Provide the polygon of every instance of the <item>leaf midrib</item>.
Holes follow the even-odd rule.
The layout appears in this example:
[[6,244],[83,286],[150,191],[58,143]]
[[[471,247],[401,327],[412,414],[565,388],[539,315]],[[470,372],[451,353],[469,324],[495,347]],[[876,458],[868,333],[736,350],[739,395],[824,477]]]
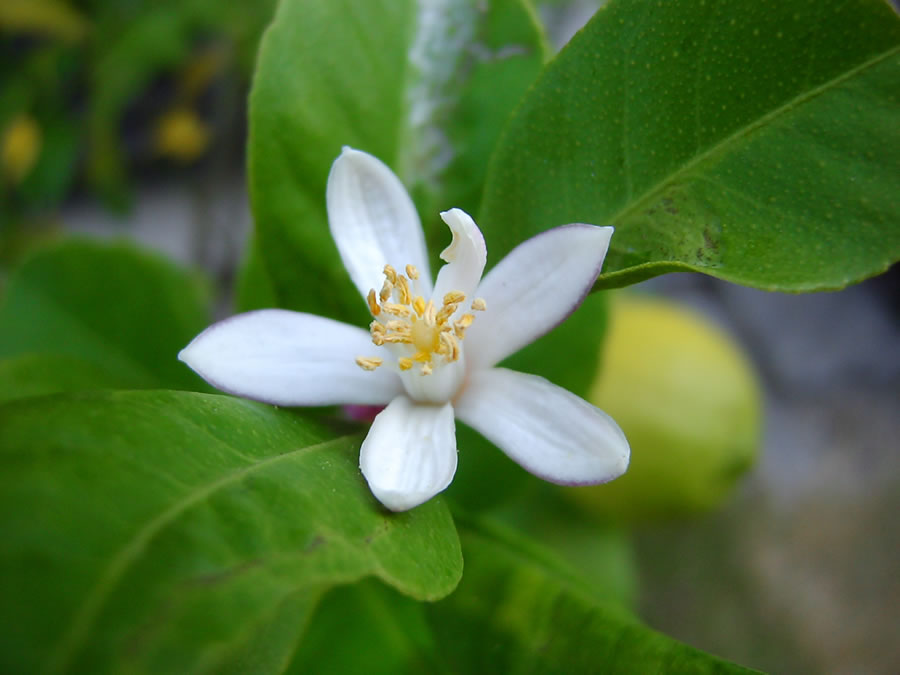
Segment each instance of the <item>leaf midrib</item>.
[[[704,163],[718,155],[725,154],[731,145],[736,145],[759,128],[837,86],[861,72],[886,60],[900,52],[900,46],[896,46],[827,81],[793,98],[750,123],[738,129],[728,136],[696,155],[678,169],[671,173],[605,220],[613,225],[629,218],[635,213],[643,210],[656,199],[658,195],[672,184]],[[675,260],[647,261],[649,263],[667,264],[681,261]],[[609,274],[618,274],[636,266],[612,271]]]
[[[125,545],[116,552],[90,591],[77,612],[69,628],[57,644],[47,662],[46,672],[62,672],[76,652],[83,646],[85,637],[95,621],[108,595],[151,540],[179,515],[220,489],[258,470],[299,454],[321,449],[344,442],[347,437],[339,437],[275,455],[231,471],[211,482],[191,489],[177,501],[143,524]],[[220,439],[221,444],[240,453],[239,449]],[[182,418],[188,422],[199,427],[193,420]]]

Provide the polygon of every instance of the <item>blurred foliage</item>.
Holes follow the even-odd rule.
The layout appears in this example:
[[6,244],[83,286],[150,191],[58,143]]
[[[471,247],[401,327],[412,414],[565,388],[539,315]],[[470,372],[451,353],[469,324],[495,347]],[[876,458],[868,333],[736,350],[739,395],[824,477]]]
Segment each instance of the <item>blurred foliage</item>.
[[242,138],[233,128],[243,126],[243,96],[249,84],[259,39],[274,10],[275,0],[220,2],[213,0],[5,0],[0,6],[0,233],[1,264],[15,257],[29,223],[52,221],[61,201],[80,188],[100,197],[108,207],[120,210],[129,207],[131,183],[136,172],[160,171],[202,162],[215,142]]
[[137,389],[159,388],[210,391],[209,387],[174,358],[177,351],[209,322],[209,287],[205,279],[178,267],[166,259],[125,242],[103,244],[87,240],[70,240],[38,248],[11,272],[0,309],[0,401],[54,392],[104,388]]

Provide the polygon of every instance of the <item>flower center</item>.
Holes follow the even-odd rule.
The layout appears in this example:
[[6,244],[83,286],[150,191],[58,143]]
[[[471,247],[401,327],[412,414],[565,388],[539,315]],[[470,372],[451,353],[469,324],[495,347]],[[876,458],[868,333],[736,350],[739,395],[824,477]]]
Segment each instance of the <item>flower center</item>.
[[[475,319],[474,313],[463,313],[459,318],[453,319],[466,297],[461,291],[451,291],[444,295],[439,309],[432,300],[425,301],[419,289],[419,272],[413,264],[405,266],[406,275],[398,274],[392,266],[386,265],[384,269],[385,281],[380,293],[371,288],[367,296],[368,306],[374,319],[370,325],[371,340],[376,346],[397,345],[394,349],[399,369],[406,372],[418,364],[421,375],[430,375],[438,365],[458,361],[461,351],[461,343],[465,336],[465,332]],[[383,364],[382,357],[356,357],[356,363],[365,370],[373,370]],[[469,308],[474,311],[483,311],[487,308],[483,299],[475,298]]]

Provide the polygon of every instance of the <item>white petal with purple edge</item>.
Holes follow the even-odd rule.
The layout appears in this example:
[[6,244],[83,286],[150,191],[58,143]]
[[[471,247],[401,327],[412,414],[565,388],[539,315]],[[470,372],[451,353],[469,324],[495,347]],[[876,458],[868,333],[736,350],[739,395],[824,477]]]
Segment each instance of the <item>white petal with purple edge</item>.
[[441,213],[441,217],[453,233],[451,244],[442,252],[440,258],[448,263],[439,270],[434,291],[435,304],[440,307],[444,294],[456,290],[463,292],[470,302],[473,294],[479,283],[486,263],[487,251],[482,233],[469,215],[460,209],[455,208]]
[[350,277],[363,296],[371,289],[379,290],[384,280],[383,271],[385,264],[390,264],[401,274],[407,264],[415,265],[419,270],[424,294],[432,288],[426,247],[420,220],[414,205],[403,185],[389,167],[368,153],[346,147],[333,164],[328,178],[326,198],[330,230]]
[[425,502],[446,488],[454,476],[457,465],[457,455],[453,409],[449,403],[439,406],[417,404],[405,396],[399,396],[377,415],[360,450],[360,468],[376,498],[388,508],[394,511],[408,510]]
[[571,224],[551,229],[527,240],[515,248],[486,275],[475,294],[486,301],[486,311],[480,313],[466,334],[465,347],[471,368],[488,368],[551,330],[576,309],[588,292],[599,274],[614,228],[580,224]]
[[569,485],[585,485],[607,482],[623,474],[627,468],[630,455],[629,445],[622,431],[611,417],[582,399],[540,377],[499,368],[472,372],[466,388],[455,405],[457,417],[478,431],[528,471],[550,482]]
[[399,377],[387,364],[373,371],[364,371],[355,362],[356,356],[372,356],[376,352],[369,333],[362,329],[319,316],[277,309],[267,309],[240,314],[210,326],[180,352],[179,358],[216,388],[244,397],[283,406],[315,406],[339,404],[384,405],[403,390]]

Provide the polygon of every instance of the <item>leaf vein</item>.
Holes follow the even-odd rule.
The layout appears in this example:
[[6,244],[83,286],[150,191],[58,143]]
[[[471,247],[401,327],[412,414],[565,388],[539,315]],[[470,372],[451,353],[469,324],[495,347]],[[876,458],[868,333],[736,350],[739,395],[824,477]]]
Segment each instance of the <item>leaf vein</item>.
[[685,164],[656,183],[635,200],[629,201],[607,221],[616,224],[634,213],[644,210],[647,204],[653,201],[657,194],[683,176],[688,174],[707,161],[724,152],[730,147],[738,143],[761,127],[828,91],[867,69],[877,65],[900,53],[900,45],[887,50],[811,90],[798,95],[764,115],[739,129],[689,160]]
[[54,650],[46,670],[53,672],[61,672],[83,643],[109,594],[147,544],[161,531],[179,515],[216,491],[258,470],[288,458],[341,443],[345,439],[341,437],[280,453],[231,471],[219,478],[196,488],[146,522],[114,556],[87,595],[68,630],[64,634]]

